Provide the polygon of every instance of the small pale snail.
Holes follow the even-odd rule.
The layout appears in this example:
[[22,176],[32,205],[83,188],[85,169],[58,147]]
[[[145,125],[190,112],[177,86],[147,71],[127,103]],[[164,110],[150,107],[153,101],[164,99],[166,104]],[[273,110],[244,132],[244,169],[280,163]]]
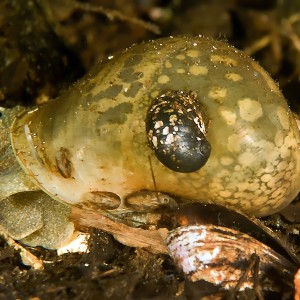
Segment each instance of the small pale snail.
[[[12,126],[11,139],[15,154],[26,173],[35,181],[37,185],[52,197],[65,203],[78,205],[90,202],[99,203],[99,209],[106,208],[102,201],[103,193],[119,200],[119,207],[109,210],[116,214],[126,209],[126,199],[131,194],[143,190],[154,191],[154,187],[148,160],[150,156],[157,183],[157,190],[163,193],[180,196],[189,201],[211,202],[229,205],[259,216],[270,214],[279,210],[293,200],[300,188],[300,165],[299,130],[295,118],[277,86],[264,70],[251,59],[236,49],[222,42],[200,37],[190,38],[179,37],[160,39],[134,46],[102,65],[98,65],[82,80],[59,98],[17,118]],[[177,165],[172,166],[174,152],[158,152],[155,143],[166,145],[170,139],[175,139],[186,129],[181,139],[186,143],[189,157]],[[154,118],[157,111],[159,118],[171,120],[174,114],[185,123],[180,129],[176,123],[171,127],[163,126],[159,136],[152,130],[161,123]],[[196,159],[189,161],[196,153]],[[162,109],[164,102],[167,109]],[[188,140],[189,135],[194,141]],[[150,147],[148,142],[150,134]]]
[[[131,47],[105,64],[97,64],[88,75],[57,99],[16,117],[11,129],[11,142],[14,154],[27,175],[37,186],[53,198],[64,203],[116,215],[128,212],[151,210],[150,205],[165,207],[167,201],[170,207],[175,207],[173,201],[168,199],[168,195],[175,195],[184,202],[204,202],[228,205],[258,216],[268,215],[279,210],[291,202],[300,190],[300,138],[297,123],[277,85],[260,66],[240,51],[222,42],[200,37],[177,37],[159,39]],[[140,197],[140,205],[137,209],[137,194],[148,192],[151,197]],[[157,180],[154,185],[152,172]],[[179,136],[183,143],[177,143]],[[152,167],[148,166],[150,157]],[[1,198],[9,196],[7,192]]]

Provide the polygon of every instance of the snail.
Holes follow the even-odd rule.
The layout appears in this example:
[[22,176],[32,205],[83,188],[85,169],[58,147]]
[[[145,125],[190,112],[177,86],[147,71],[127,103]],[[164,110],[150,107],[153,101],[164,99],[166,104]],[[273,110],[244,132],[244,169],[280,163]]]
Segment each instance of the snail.
[[199,170],[207,161],[210,155],[211,148],[209,143],[205,137],[207,125],[204,120],[203,111],[198,102],[195,94],[181,91],[168,91],[153,101],[148,112],[146,122],[146,129],[150,146],[154,151],[156,156],[165,166],[174,171],[183,172],[187,173]]
[[[240,51],[228,44],[199,36],[195,37],[170,37],[135,45],[103,64],[98,64],[81,80],[57,99],[18,115],[11,126],[10,134],[13,153],[26,174],[25,178],[54,199],[66,204],[99,211],[113,215],[119,215],[125,212],[142,212],[175,207],[174,194],[178,202],[202,202],[226,205],[257,216],[263,216],[274,213],[290,203],[300,190],[300,140],[296,117],[290,110],[277,85],[259,65]],[[0,198],[10,196],[8,191]]]
[[[299,266],[300,262],[295,252],[285,244],[284,239],[273,232],[257,219],[248,217],[240,212],[218,205],[210,204],[196,203],[182,207],[177,213],[177,227],[169,233],[166,241],[170,255],[189,280],[194,281],[205,280],[225,290],[231,290],[239,286],[239,291],[248,288],[253,288],[260,278],[266,290],[280,291],[285,286],[292,288],[293,277]],[[254,258],[257,258],[257,264],[252,266],[252,271],[249,265]],[[281,279],[279,285],[277,277]],[[253,272],[256,267],[257,273]]]

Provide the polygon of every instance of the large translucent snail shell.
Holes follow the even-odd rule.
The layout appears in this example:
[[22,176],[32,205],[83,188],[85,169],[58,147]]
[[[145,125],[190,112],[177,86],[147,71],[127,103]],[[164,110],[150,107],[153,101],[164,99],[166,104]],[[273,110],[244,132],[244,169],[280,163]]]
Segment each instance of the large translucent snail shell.
[[[15,153],[24,169],[43,190],[58,200],[72,204],[79,203],[100,192],[114,193],[123,199],[129,194],[141,190],[154,190],[149,161],[150,157],[158,191],[181,196],[192,201],[203,201],[229,205],[259,216],[270,214],[279,210],[293,200],[300,188],[300,168],[299,131],[296,121],[278,87],[260,66],[240,51],[222,42],[200,37],[191,38],[180,37],[160,39],[132,47],[104,64],[96,65],[91,73],[59,98],[20,117],[14,123],[11,135]],[[212,148],[207,163],[199,170],[186,173],[176,172],[163,165],[156,157],[148,142],[145,123],[148,110],[154,99],[173,91],[192,93],[203,109],[207,119],[206,138]]]

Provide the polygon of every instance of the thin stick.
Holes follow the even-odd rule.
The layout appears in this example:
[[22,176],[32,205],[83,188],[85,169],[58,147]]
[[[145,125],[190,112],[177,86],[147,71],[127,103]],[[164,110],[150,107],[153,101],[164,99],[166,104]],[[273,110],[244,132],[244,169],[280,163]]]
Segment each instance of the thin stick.
[[88,4],[90,3],[85,3],[74,1],[74,7],[88,12],[94,12],[104,14],[108,19],[112,20],[116,19],[132,23],[144,28],[156,34],[160,34],[161,33],[160,28],[156,25],[152,23],[144,21],[140,19],[134,17],[130,17],[125,15],[118,11],[105,8],[101,6],[95,6]]
[[73,207],[71,216],[72,220],[76,225],[81,226],[94,227],[112,234],[115,238],[117,240],[123,244],[132,247],[137,247],[144,248],[151,252],[156,253],[162,253],[166,254],[168,253],[165,241],[168,231],[166,228],[162,228],[155,230],[146,230],[139,228],[134,228],[121,223],[117,222],[113,220],[108,217],[96,212],[92,211],[85,210]]
[[239,280],[236,285],[230,292],[230,293],[226,299],[229,300],[234,299],[236,298],[236,294],[240,289],[242,284],[245,282],[248,275],[250,271],[252,272],[253,276],[253,281],[255,293],[259,300],[263,300],[263,297],[261,291],[258,287],[258,278],[259,262],[260,258],[257,254],[253,253],[250,258],[249,260],[249,264],[248,266],[239,279]]
[[158,200],[159,198],[159,196],[157,186],[155,177],[154,173],[153,168],[151,157],[150,154],[148,157],[149,161],[150,169],[153,182],[154,185],[154,189],[156,193],[157,197]]
[[42,270],[44,269],[43,262],[30,252],[27,250],[22,246],[15,241],[5,233],[2,230],[0,233],[3,237],[9,246],[13,248],[19,252],[22,259],[22,261],[25,265],[30,266],[37,270]]

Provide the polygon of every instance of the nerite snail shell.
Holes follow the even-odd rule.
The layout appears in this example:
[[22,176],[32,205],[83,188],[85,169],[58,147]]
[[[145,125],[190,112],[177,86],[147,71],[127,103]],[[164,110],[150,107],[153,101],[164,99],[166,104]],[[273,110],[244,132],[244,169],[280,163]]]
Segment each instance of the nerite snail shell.
[[[121,202],[129,195],[141,190],[155,190],[148,161],[150,156],[158,191],[181,196],[190,201],[204,201],[230,205],[257,215],[271,214],[291,202],[300,190],[300,169],[299,131],[295,119],[277,86],[261,67],[238,50],[222,42],[199,37],[193,38],[180,37],[160,39],[132,47],[103,65],[97,65],[88,76],[59,98],[17,119],[12,128],[12,143],[17,157],[25,170],[43,190],[58,200],[72,204],[91,201],[96,202],[106,193],[114,193]],[[211,149],[209,158],[198,153],[200,162],[196,168],[185,167],[185,162],[172,166],[174,159],[156,152],[158,160],[151,149],[156,147],[150,132],[156,122],[151,109],[157,99],[172,98],[174,94],[190,97],[195,118],[188,116],[190,107],[183,114],[184,120],[192,124],[196,141],[204,142],[207,155]],[[166,142],[162,137],[169,129],[169,123],[162,126],[157,144]],[[176,138],[176,125],[168,138]],[[154,121],[146,131],[149,119]],[[198,106],[205,112],[198,115]],[[148,144],[149,133],[152,146]]]
[[[169,238],[168,245],[169,252],[179,267],[186,275],[189,280],[193,281],[204,280],[220,286],[225,289],[235,288],[249,264],[252,254],[256,254],[260,259],[260,278],[263,275],[272,278],[276,273],[281,274],[291,282],[296,268],[293,264],[277,253],[266,245],[256,240],[250,236],[229,228],[209,225],[195,225],[193,226],[181,227],[173,231]],[[247,279],[242,285],[242,289],[249,288],[253,288],[254,278],[248,274]]]
[[[204,280],[217,285],[224,289],[234,288],[239,282],[242,276],[246,271],[254,254],[259,258],[258,269],[256,276],[261,278],[263,282],[268,282],[268,289],[274,290],[282,288],[284,284],[291,285],[292,280],[295,272],[300,263],[296,253],[291,249],[273,232],[257,219],[248,217],[239,212],[218,205],[198,203],[181,208],[178,212],[177,219],[179,227],[170,232],[166,241],[170,255],[189,280],[193,281]],[[242,282],[241,289],[252,288],[255,281],[259,280],[250,270]],[[279,287],[275,274],[285,275],[281,282],[281,287]],[[252,271],[256,269],[253,266]]]

